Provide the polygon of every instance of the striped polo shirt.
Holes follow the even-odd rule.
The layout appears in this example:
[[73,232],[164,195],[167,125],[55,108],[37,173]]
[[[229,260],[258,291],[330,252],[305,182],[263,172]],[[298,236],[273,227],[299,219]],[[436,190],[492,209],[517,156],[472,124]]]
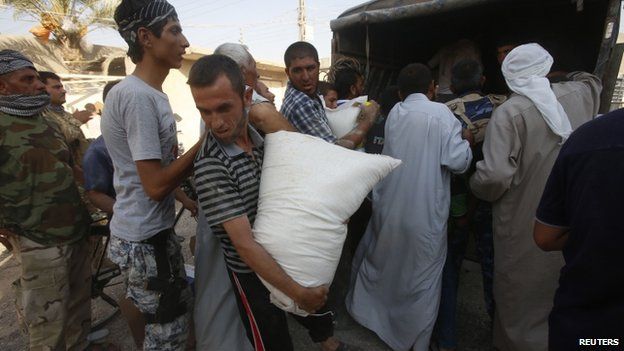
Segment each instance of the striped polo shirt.
[[199,203],[213,232],[221,242],[227,266],[233,271],[239,273],[249,273],[253,272],[241,259],[224,228],[223,223],[246,214],[253,227],[257,209],[263,153],[263,139],[256,130],[249,126],[248,131],[254,146],[252,150],[253,157],[245,152],[235,144],[222,144],[210,132],[196,158],[194,168],[196,188]]

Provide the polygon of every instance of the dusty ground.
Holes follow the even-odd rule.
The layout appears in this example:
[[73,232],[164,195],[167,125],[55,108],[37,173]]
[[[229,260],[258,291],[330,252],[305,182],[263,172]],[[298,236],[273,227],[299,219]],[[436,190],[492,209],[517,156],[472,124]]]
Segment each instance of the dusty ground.
[[[473,262],[465,261],[460,283],[458,314],[459,342],[460,350],[469,351],[491,350],[491,344],[489,319],[483,306],[482,290],[479,266]],[[9,351],[25,350],[27,339],[18,331],[13,304],[13,294],[11,290],[11,283],[17,275],[18,269],[16,263],[6,251],[0,251],[0,343],[2,350]],[[336,335],[346,342],[359,346],[366,350],[390,350],[374,333],[360,326],[339,308],[337,316]],[[118,315],[105,327],[111,332],[107,340],[115,343],[123,350],[135,350],[130,334],[123,319]],[[296,350],[318,350],[317,346],[311,343],[306,331],[291,319],[289,323]],[[185,260],[190,263],[191,258],[190,251],[188,247],[188,238],[195,233],[195,220],[184,214],[175,230],[187,240],[183,243]],[[110,313],[112,309],[98,298],[93,304],[93,315],[96,320]],[[106,288],[106,292],[114,298],[119,298],[123,293],[122,285],[118,279],[112,281],[112,285]]]

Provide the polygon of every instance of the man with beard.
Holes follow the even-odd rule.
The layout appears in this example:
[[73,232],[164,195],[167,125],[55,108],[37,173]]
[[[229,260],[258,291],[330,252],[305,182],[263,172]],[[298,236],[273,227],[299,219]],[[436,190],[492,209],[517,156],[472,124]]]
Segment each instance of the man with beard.
[[288,276],[275,260],[253,239],[252,228],[256,214],[263,157],[263,140],[258,133],[249,123],[248,111],[251,104],[252,88],[246,87],[240,69],[232,59],[222,55],[211,55],[198,60],[189,73],[189,83],[197,107],[209,131],[195,163],[195,179],[200,206],[212,231],[221,241],[229,276],[234,288],[242,321],[247,331],[247,335],[256,350],[288,351],[293,349],[284,312],[270,302],[269,292],[260,280],[258,275],[294,300],[303,309],[316,315],[307,317],[293,316],[297,321],[307,328],[313,341],[321,344],[323,350],[351,350],[349,346],[340,342],[333,337],[333,319],[326,306],[328,288],[324,286],[309,288],[301,286]]
[[1,50],[0,58],[0,240],[13,249],[13,254],[20,264],[20,278],[12,284],[16,293],[16,305],[23,327],[29,334],[29,349],[82,350],[86,345],[91,319],[90,289],[91,281],[89,255],[90,250],[86,238],[88,231],[88,213],[83,209],[73,175],[74,161],[57,125],[42,115],[50,100],[34,66],[28,58],[13,50]]
[[73,115],[65,110],[63,105],[66,101],[66,91],[60,78],[56,73],[45,71],[39,72],[40,79],[45,86],[46,91],[50,97],[50,103],[45,115],[54,121],[58,124],[77,164],[82,166],[82,159],[89,145],[89,143],[85,137],[80,127],[84,123],[89,119],[90,112],[86,111],[76,111]]
[[533,43],[515,47],[505,58],[501,68],[508,86],[514,93],[494,111],[488,124],[483,145],[483,160],[476,163],[476,172],[470,177],[470,188],[476,197],[492,203],[494,256],[493,292],[495,303],[493,345],[500,350],[527,350],[544,351],[548,349],[548,315],[552,308],[553,298],[563,260],[559,253],[544,253],[535,245],[532,236],[535,213],[548,177],[563,143],[575,128],[592,119],[598,111],[600,99],[601,83],[597,77],[583,72],[574,72],[567,74],[563,82],[551,84],[547,77],[554,61],[551,55],[540,45]]

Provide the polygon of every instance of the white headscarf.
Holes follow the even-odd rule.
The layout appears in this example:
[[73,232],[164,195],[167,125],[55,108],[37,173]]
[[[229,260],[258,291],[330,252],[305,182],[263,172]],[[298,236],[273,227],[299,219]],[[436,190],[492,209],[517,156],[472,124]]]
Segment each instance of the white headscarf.
[[509,87],[514,92],[524,96],[531,100],[542,115],[545,121],[551,130],[562,138],[562,144],[568,138],[572,131],[568,116],[559,102],[550,86],[550,82],[546,77],[553,63],[553,58],[544,48],[534,43],[519,46],[512,50],[506,57],[502,64],[502,72]]

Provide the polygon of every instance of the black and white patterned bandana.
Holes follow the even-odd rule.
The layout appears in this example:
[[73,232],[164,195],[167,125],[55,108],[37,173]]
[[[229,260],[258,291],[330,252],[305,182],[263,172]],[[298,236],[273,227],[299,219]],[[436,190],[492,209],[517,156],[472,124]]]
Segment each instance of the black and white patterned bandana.
[[[34,116],[42,112],[50,104],[50,96],[45,92],[38,95],[25,95],[21,94],[9,95],[0,95],[0,111],[11,115],[23,117],[29,117]],[[0,50],[0,75],[8,74],[23,68],[30,68],[35,69],[34,65],[25,55],[13,50]]]
[[48,94],[44,92],[44,93],[37,95],[0,95],[0,111],[10,115],[25,117],[31,117],[37,115],[47,108],[50,103],[50,98]]
[[23,68],[31,68],[35,69],[34,64],[24,55],[14,50],[6,49],[0,51],[0,76]]
[[122,16],[118,9],[115,18],[118,26],[118,30],[123,39],[129,44],[132,44],[136,42],[137,32],[140,27],[144,27],[148,28],[159,22],[171,17],[178,17],[174,7],[165,0],[154,0],[141,7],[129,16],[124,18],[118,18]]

